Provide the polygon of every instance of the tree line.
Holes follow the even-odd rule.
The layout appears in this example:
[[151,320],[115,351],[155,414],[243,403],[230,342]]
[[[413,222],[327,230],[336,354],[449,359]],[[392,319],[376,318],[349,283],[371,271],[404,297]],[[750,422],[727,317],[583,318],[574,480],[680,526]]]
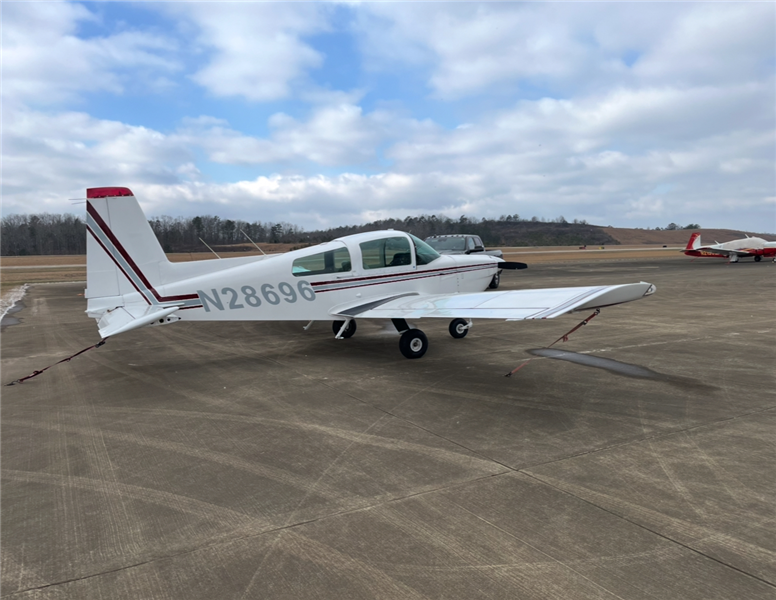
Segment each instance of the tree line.
[[37,255],[86,254],[86,230],[85,223],[78,217],[71,214],[57,215],[51,214],[13,215],[2,218],[0,225],[0,254],[4,256]]
[[[407,231],[423,239],[433,235],[465,233],[479,235],[487,246],[601,245],[618,243],[599,226],[575,219],[569,223],[563,216],[550,220],[536,217],[526,218],[515,215],[503,215],[497,219],[476,219],[463,215],[457,219],[434,215],[409,216],[404,219],[384,219],[361,225],[345,226],[307,232],[297,225],[283,222],[269,223],[224,219],[217,216],[176,217],[164,216],[149,219],[149,223],[165,252],[197,252],[205,250],[203,243],[219,251],[242,250],[251,247],[249,239],[257,243],[284,243],[300,247],[332,240],[338,237],[361,232],[388,229]],[[7,256],[60,254],[84,254],[86,250],[86,223],[75,215],[36,214],[3,216],[0,228],[0,254]],[[681,228],[672,223],[666,229]],[[692,228],[700,228],[694,223]]]

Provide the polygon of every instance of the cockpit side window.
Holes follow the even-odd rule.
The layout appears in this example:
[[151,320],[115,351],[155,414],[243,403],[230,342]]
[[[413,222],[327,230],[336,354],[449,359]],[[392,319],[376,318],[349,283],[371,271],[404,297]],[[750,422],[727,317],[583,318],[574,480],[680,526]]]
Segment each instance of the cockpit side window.
[[407,266],[412,264],[412,258],[411,249],[409,241],[406,237],[392,237],[362,242],[360,245],[362,256],[362,265],[365,270],[389,267]]
[[440,254],[428,244],[415,236],[411,234],[409,234],[415,246],[416,258],[416,263],[419,265],[423,265],[428,264],[440,257]]
[[299,277],[304,276],[342,272],[348,272],[352,270],[352,265],[349,252],[346,248],[338,248],[336,249],[296,259],[292,265],[292,271],[293,275]]

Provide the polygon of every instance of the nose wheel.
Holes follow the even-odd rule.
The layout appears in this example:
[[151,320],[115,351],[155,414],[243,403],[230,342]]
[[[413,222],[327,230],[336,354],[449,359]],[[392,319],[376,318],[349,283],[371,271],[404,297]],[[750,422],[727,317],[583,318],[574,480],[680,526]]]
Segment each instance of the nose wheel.
[[449,332],[452,337],[458,339],[464,338],[468,334],[468,330],[472,325],[471,321],[467,321],[460,318],[458,318],[451,321],[449,327]]

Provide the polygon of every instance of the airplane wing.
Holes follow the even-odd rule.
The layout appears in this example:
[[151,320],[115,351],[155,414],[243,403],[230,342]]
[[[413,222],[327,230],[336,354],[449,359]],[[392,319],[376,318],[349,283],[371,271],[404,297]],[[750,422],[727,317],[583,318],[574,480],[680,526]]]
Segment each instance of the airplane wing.
[[648,282],[621,285],[578,287],[439,295],[407,294],[379,299],[371,299],[360,304],[352,303],[335,307],[329,313],[335,317],[395,319],[443,318],[487,318],[511,320],[542,319],[553,318],[567,313],[614,305],[639,299],[655,292],[655,286]]

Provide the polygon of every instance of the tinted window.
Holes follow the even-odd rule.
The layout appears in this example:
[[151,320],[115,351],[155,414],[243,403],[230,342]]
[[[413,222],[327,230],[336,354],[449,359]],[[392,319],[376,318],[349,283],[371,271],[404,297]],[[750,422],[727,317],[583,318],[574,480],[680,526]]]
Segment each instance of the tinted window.
[[421,265],[428,264],[441,256],[435,249],[425,242],[410,233],[410,236],[415,244],[416,254],[416,264]]
[[347,272],[352,270],[352,266],[349,253],[346,248],[339,248],[337,249],[328,251],[296,259],[293,263],[292,272],[294,276],[303,276],[341,272]]
[[463,237],[449,237],[447,238],[431,238],[426,241],[427,244],[437,251],[464,251],[465,247],[465,242]]
[[362,263],[364,269],[374,269],[388,267],[412,265],[412,255],[409,240],[405,237],[391,237],[361,243],[360,246],[362,254]]

